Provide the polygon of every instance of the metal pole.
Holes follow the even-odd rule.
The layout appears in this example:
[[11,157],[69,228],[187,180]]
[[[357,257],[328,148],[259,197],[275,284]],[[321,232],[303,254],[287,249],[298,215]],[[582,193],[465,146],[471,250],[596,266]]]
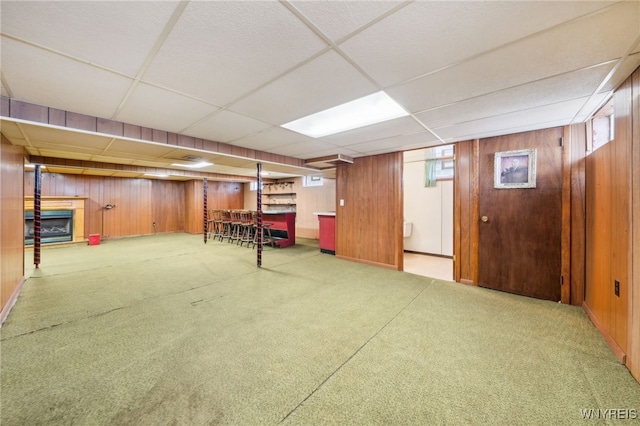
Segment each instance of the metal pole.
[[39,267],[41,256],[41,165],[35,165],[35,177],[34,200],[34,265],[37,270]]
[[261,173],[262,169],[261,163],[257,163],[257,222],[256,226],[257,238],[258,245],[257,246],[257,266],[260,267],[262,266],[262,260],[263,238],[262,215],[262,177]]
[[208,225],[208,211],[207,207],[208,191],[208,185],[207,178],[204,178],[203,191],[203,205],[204,213],[203,211],[204,223],[204,227],[203,225],[204,233],[204,241],[205,245],[207,243]]

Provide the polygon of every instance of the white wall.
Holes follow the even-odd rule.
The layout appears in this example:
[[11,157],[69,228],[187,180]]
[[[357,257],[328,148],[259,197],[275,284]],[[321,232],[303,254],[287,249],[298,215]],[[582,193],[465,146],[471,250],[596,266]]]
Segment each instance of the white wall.
[[453,256],[453,180],[438,180],[436,187],[424,187],[424,161],[419,161],[404,162],[404,221],[413,223],[411,236],[404,239],[404,250],[424,253]]

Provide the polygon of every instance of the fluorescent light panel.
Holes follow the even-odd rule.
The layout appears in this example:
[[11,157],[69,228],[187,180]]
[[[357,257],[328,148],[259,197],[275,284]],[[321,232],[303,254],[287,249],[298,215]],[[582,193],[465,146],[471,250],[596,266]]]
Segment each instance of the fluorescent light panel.
[[330,135],[410,115],[405,110],[384,92],[380,91],[371,95],[366,96],[284,124],[281,127],[316,138]]
[[201,168],[213,165],[213,163],[207,162],[198,162],[200,163],[188,164],[173,163],[172,166],[177,166],[191,168]]

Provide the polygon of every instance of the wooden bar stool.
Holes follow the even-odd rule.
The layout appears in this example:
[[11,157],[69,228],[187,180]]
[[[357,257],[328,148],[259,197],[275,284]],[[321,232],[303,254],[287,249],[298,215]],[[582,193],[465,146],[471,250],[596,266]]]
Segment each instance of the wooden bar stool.
[[222,220],[222,232],[220,236],[219,237],[220,241],[222,241],[226,238],[231,238],[232,233],[231,216],[231,212],[228,210],[224,210],[221,212]]
[[230,222],[231,229],[231,233],[228,242],[240,240],[242,228],[242,224],[239,210],[232,210],[230,213],[231,219],[231,224]]
[[224,234],[224,225],[222,217],[223,210],[212,210],[210,220],[210,237],[215,238],[222,238]]
[[[270,245],[275,247],[275,243],[272,236],[270,227],[274,224],[270,223],[264,223],[263,221],[262,225],[263,245]],[[257,216],[257,212],[253,212],[253,221],[254,235],[252,243],[253,243],[253,249],[257,245],[258,233]]]
[[250,243],[253,241],[254,236],[253,225],[253,213],[250,211],[243,211],[240,213],[241,229],[241,235],[239,241],[241,247],[244,242],[248,243],[247,244],[248,248]]

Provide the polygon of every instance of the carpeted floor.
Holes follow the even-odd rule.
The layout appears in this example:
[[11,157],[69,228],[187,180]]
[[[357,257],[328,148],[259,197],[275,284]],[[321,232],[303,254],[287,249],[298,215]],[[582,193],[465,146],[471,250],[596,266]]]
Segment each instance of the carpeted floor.
[[[41,269],[33,271],[1,332],[1,425],[213,425],[334,425],[584,424],[584,416],[592,416],[588,424],[611,424],[609,409],[619,409],[629,417],[640,415],[640,386],[616,359],[580,308],[493,291],[345,261],[320,253],[313,241],[299,240],[301,244],[285,249],[265,248],[262,268],[257,268],[254,250],[215,241],[203,244],[201,235],[171,234],[108,241],[98,246],[70,245],[43,249]],[[638,424],[638,418],[612,421]]]

